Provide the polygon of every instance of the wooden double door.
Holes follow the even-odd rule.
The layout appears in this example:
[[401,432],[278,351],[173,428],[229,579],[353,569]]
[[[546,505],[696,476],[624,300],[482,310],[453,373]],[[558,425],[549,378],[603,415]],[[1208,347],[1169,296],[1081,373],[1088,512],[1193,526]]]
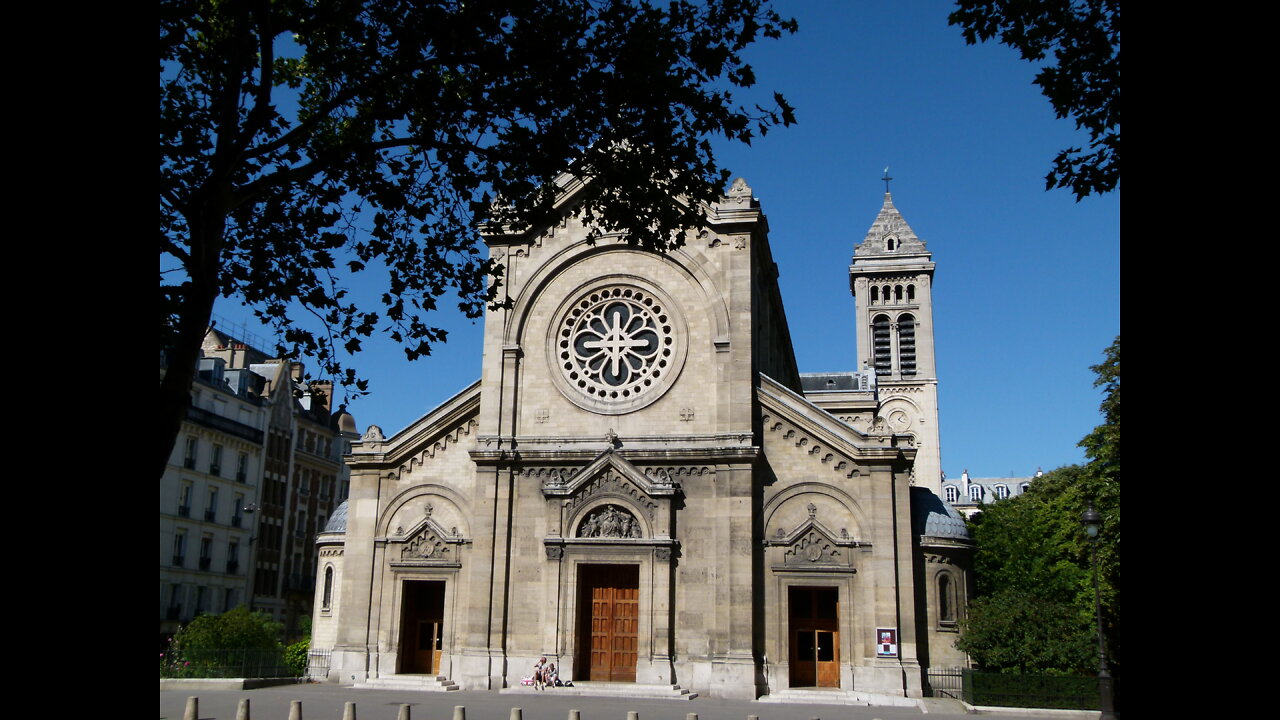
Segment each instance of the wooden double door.
[[577,674],[584,680],[599,681],[635,682],[638,653],[639,625],[639,565],[579,565],[579,606]]
[[838,589],[829,587],[790,587],[789,592],[789,644],[790,686],[795,687],[839,687],[839,612]]

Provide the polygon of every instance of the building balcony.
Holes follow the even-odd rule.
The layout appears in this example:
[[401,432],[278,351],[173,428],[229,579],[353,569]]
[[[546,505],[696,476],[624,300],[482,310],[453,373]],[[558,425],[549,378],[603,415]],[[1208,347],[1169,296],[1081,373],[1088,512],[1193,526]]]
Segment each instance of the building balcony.
[[211,565],[211,558],[207,557],[203,557],[199,559],[199,569],[206,571],[210,569]]
[[239,565],[238,561],[233,560],[227,562],[226,570],[227,574],[238,574]]
[[178,511],[178,516],[185,518],[190,518],[190,506],[179,506]]
[[205,520],[210,522],[215,521],[216,517],[216,509],[210,509],[205,511],[204,516]]
[[184,567],[185,563],[185,555],[174,555],[172,559],[172,565],[179,568]]
[[231,523],[233,527],[239,528],[242,527],[242,516],[233,516]]

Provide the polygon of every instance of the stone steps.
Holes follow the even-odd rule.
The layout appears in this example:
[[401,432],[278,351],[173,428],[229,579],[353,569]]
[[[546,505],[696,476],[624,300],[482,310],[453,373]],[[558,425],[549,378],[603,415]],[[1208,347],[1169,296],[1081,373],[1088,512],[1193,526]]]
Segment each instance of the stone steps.
[[457,683],[442,675],[395,675],[375,678],[370,678],[361,683],[356,683],[353,687],[359,689],[390,689],[435,692],[455,691],[460,689]]
[[500,694],[554,694],[570,696],[595,696],[660,699],[691,700],[699,695],[677,685],[631,683],[625,682],[575,682],[573,686],[550,687],[542,691],[538,691],[531,686],[518,686],[501,689]]
[[863,693],[843,690],[836,688],[823,689],[813,688],[790,688],[773,692],[758,699],[761,703],[829,704],[866,706],[870,704]]

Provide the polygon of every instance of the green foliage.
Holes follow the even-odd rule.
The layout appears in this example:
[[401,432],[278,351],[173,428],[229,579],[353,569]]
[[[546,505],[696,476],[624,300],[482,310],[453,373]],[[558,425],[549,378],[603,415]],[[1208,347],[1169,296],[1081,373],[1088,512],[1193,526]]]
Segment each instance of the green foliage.
[[[481,229],[517,231],[560,218],[558,174],[566,171],[585,184],[571,212],[644,248],[659,250],[680,245],[685,230],[703,224],[706,201],[717,200],[729,178],[713,158],[709,136],[746,142],[776,126],[794,123],[794,111],[777,92],[767,106],[742,106],[732,93],[756,82],[740,53],[760,37],[776,38],[797,28],[760,0],[502,0],[476,3],[453,0],[328,0],[258,3],[211,0],[162,0],[160,30],[160,337],[170,365],[161,385],[161,474],[179,428],[200,348],[216,297],[237,297],[277,334],[279,357],[314,358],[322,372],[358,396],[368,385],[339,360],[338,348],[352,354],[376,330],[385,331],[414,360],[446,336],[423,320],[443,295],[457,294],[460,308],[472,318],[500,299],[501,262],[482,253]],[[360,272],[382,275],[382,292],[358,299],[348,289]]]
[[[1120,545],[1119,413],[1119,337],[1107,351],[1107,361],[1093,368],[1107,392],[1102,407],[1105,422],[1083,441],[1092,459],[1088,465],[1059,468],[1034,481],[1025,494],[987,506],[971,520],[970,530],[977,547],[975,557],[976,595],[962,624],[962,636],[957,645],[987,670],[1089,672],[1096,669],[1096,617],[1091,555],[1095,552],[1104,634],[1113,670],[1119,667]],[[1091,501],[1103,519],[1097,543],[1090,542],[1079,521]]]
[[279,647],[283,625],[262,612],[251,612],[242,605],[220,615],[199,615],[174,635],[173,646],[175,650],[185,655],[204,650],[253,649],[258,650],[270,650]]
[[962,26],[965,39],[970,44],[998,37],[1000,42],[1019,51],[1023,59],[1038,62],[1053,54],[1053,62],[1043,67],[1034,80],[1051,103],[1058,118],[1073,117],[1078,128],[1088,131],[1090,139],[1089,151],[1074,146],[1059,152],[1046,179],[1047,187],[1071,188],[1078,200],[1094,192],[1101,193],[1115,189],[1120,180],[1120,0],[957,0],[958,9],[949,15],[949,24]]
[[1104,363],[1090,367],[1097,375],[1095,387],[1105,387],[1105,397],[1100,407],[1105,421],[1083,439],[1079,445],[1085,448],[1087,457],[1091,459],[1091,469],[1102,476],[1118,482],[1120,474],[1120,335],[1105,352]]
[[307,637],[284,648],[284,660],[292,675],[296,677],[301,677],[306,674],[308,662],[308,653],[310,645],[310,638]]

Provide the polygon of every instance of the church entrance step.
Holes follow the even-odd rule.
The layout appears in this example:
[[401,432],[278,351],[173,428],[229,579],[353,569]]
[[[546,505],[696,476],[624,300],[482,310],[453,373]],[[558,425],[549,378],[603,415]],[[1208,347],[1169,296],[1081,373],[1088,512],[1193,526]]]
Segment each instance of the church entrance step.
[[502,694],[553,694],[573,696],[597,696],[687,700],[695,699],[699,695],[677,685],[630,683],[626,682],[609,682],[575,681],[572,686],[550,687],[543,691],[539,691],[530,686],[519,686],[502,689]]
[[455,682],[442,675],[394,675],[375,678],[370,678],[363,682],[357,683],[352,687],[359,689],[388,689],[439,692],[455,691],[460,689]]

